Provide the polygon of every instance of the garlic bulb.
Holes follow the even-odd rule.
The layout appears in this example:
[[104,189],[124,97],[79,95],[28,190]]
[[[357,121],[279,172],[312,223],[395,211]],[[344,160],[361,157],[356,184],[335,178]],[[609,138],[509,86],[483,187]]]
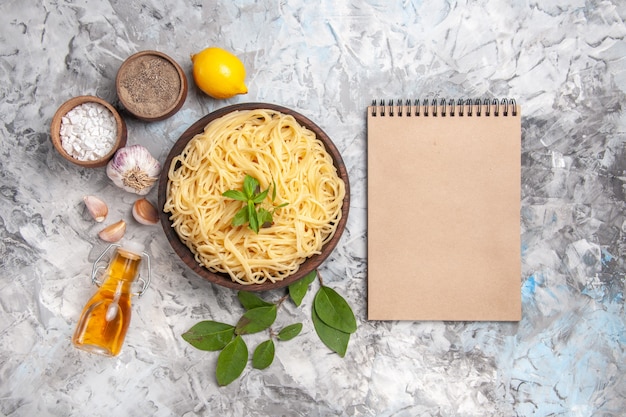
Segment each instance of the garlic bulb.
[[125,147],[119,149],[108,163],[106,168],[107,176],[119,187],[127,191],[141,195],[146,195],[158,180],[158,176],[161,167],[159,163],[150,153],[146,148],[141,145],[134,145]]

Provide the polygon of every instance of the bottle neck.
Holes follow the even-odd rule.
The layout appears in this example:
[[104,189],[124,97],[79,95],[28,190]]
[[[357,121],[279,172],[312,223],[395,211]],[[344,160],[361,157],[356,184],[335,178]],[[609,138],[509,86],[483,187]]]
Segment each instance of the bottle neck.
[[138,274],[142,257],[132,252],[127,251],[122,248],[117,248],[109,264],[108,272],[105,280],[103,284],[103,287],[113,286],[117,288],[119,283],[123,283],[123,286],[129,288],[136,278]]

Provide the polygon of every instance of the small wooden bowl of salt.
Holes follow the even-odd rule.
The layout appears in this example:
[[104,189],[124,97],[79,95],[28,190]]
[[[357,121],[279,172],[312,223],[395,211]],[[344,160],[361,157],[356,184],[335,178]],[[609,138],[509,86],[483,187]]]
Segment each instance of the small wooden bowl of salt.
[[71,98],[59,107],[52,119],[51,126],[51,138],[53,145],[62,157],[71,162],[83,167],[94,168],[106,165],[118,149],[126,145],[127,137],[127,128],[124,120],[113,106],[105,100],[95,96],[86,95]]

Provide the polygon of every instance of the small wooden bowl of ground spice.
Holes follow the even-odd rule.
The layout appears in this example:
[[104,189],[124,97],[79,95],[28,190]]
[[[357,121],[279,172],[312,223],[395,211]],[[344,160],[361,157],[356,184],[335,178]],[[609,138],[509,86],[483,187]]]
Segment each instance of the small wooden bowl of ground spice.
[[186,98],[188,90],[187,79],[184,72],[177,62],[164,53],[149,50],[136,53],[125,60],[119,69],[116,78],[116,88],[119,100],[128,112],[140,119],[146,121],[158,121],[170,117],[180,109]]
[[51,123],[51,138],[53,145],[62,157],[71,162],[80,166],[91,168],[105,166],[118,149],[126,145],[127,137],[127,127],[121,116],[111,104],[96,96],[85,95],[71,98],[60,106],[53,117]]

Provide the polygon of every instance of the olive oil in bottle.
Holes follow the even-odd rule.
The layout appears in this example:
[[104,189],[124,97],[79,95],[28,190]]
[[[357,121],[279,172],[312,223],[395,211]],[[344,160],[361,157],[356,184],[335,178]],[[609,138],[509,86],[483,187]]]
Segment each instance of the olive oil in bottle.
[[131,315],[131,300],[132,294],[131,287],[139,272],[139,268],[142,258],[141,251],[135,243],[124,247],[117,247],[106,270],[102,284],[84,307],[72,339],[74,346],[85,351],[111,356],[116,356],[121,350],[130,321]]

